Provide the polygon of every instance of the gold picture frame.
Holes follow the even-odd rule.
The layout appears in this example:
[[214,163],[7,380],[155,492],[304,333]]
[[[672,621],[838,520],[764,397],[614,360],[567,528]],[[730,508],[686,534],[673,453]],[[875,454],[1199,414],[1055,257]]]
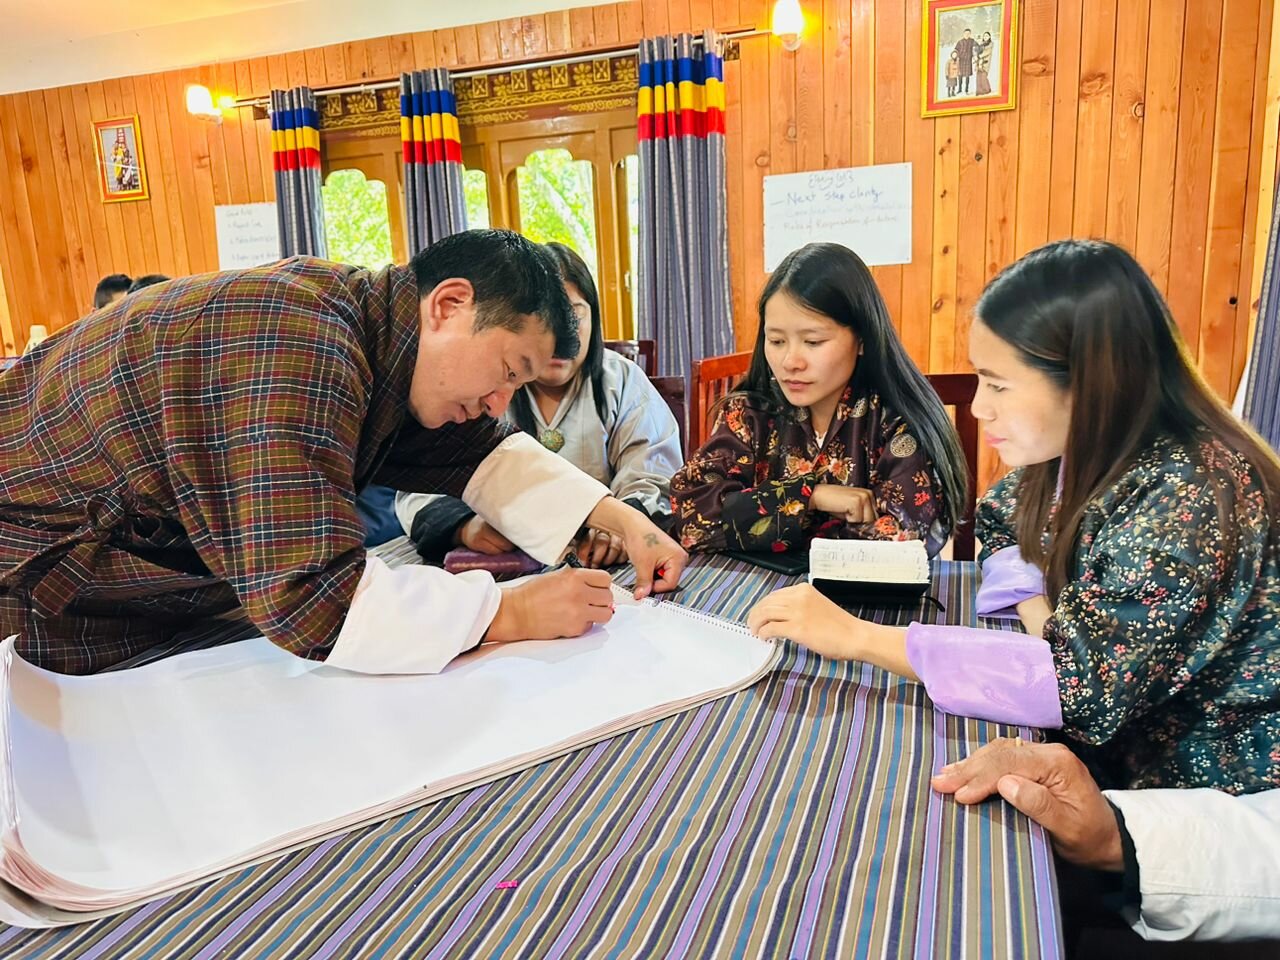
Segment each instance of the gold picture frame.
[[1018,0],[922,0],[924,6],[922,24],[922,117],[934,117],[1014,109],[1016,105],[1017,79]]
[[137,115],[93,122],[95,151],[101,197],[103,203],[150,199]]

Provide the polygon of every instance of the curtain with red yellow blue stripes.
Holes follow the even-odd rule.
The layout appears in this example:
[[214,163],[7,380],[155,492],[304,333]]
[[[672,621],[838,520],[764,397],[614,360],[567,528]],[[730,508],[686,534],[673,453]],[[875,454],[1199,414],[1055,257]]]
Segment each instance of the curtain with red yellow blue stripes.
[[281,254],[282,258],[300,255],[328,257],[321,194],[321,171],[319,125],[316,97],[309,87],[297,87],[290,90],[271,90],[272,148]]
[[711,30],[697,39],[689,34],[641,40],[639,47],[638,137],[639,145],[639,198],[638,281],[635,298],[639,337],[657,340],[661,374],[689,377],[692,360],[734,351],[729,272],[725,146],[723,40]]
[[467,229],[460,137],[455,96],[450,72],[444,69],[429,69],[401,74],[401,135],[403,151],[407,238],[410,256],[445,237]]

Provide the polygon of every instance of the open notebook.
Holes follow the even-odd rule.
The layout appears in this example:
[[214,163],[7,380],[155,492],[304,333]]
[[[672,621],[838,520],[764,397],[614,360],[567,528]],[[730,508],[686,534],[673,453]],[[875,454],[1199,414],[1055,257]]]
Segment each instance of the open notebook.
[[375,677],[349,673],[293,657],[262,638],[189,653],[126,671],[76,678],[33,667],[16,654],[12,638],[0,646],[0,918],[21,926],[54,926],[114,913],[246,865],[471,787],[748,686],[770,669],[781,651],[735,625],[662,601],[636,602],[620,590],[614,620],[572,640],[488,645],[457,660],[438,676]]

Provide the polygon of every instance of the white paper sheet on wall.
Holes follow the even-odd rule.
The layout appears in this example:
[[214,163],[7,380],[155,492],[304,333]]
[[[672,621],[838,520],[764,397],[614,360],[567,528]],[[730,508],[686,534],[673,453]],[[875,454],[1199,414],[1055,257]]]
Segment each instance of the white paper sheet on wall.
[[622,593],[614,620],[572,640],[489,645],[459,659],[437,676],[371,677],[295,658],[262,638],[190,653],[125,671],[78,678],[49,673],[18,658],[9,639],[0,648],[0,878],[0,920],[27,926],[59,925],[115,912],[301,844],[409,809],[750,685],[773,666],[780,650],[731,624],[664,602],[625,603]]
[[276,203],[252,203],[215,206],[215,222],[220,270],[246,269],[274,262],[281,258]]
[[910,162],[770,176],[764,177],[764,254],[766,271],[772,271],[787,254],[810,242],[837,242],[852,249],[869,265],[905,264],[911,261],[912,176]]

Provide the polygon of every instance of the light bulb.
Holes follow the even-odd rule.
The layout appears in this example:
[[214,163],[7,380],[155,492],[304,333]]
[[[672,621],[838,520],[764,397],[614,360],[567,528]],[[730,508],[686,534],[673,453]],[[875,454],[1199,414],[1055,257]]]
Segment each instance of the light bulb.
[[187,112],[194,116],[221,122],[222,114],[220,107],[215,105],[210,90],[202,84],[191,84],[186,87],[185,95]]
[[785,49],[793,51],[799,47],[804,27],[804,16],[799,0],[776,0],[772,12],[771,31],[780,41]]

